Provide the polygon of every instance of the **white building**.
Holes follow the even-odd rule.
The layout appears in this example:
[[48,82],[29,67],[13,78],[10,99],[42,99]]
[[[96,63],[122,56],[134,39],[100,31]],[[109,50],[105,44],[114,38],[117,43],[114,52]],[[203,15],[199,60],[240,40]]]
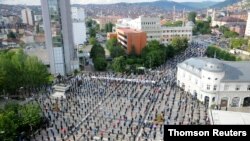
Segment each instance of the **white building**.
[[34,21],[37,22],[41,21],[42,19],[42,15],[38,14],[34,15]]
[[189,41],[192,40],[192,31],[193,27],[191,26],[184,26],[182,27],[162,27],[161,30],[162,34],[161,35],[161,43],[166,44],[167,44],[172,41],[173,38],[178,37],[186,37]]
[[127,19],[119,19],[115,27],[118,28],[127,28],[125,27],[136,29],[143,31],[147,33],[147,41],[157,40],[158,41],[162,43],[166,44],[170,41],[175,37],[185,37],[189,39],[190,40],[192,40],[192,32],[193,24],[189,22],[185,25],[187,26],[179,27],[171,27],[161,26],[159,17],[148,17],[140,16],[139,18],[135,19],[125,18]]
[[71,8],[72,14],[73,29],[74,43],[75,47],[76,45],[83,44],[85,41],[86,43],[86,29],[85,18],[85,14],[84,9],[79,9],[75,7],[73,7]]
[[21,12],[22,18],[23,23],[31,25],[34,25],[34,16],[32,10],[28,8],[25,9],[24,8]]
[[147,41],[151,41],[154,40],[160,41],[161,35],[161,29],[160,18],[158,17],[150,17],[138,16],[140,17],[131,21],[130,22],[129,24],[131,28],[138,29],[143,31],[147,33]]
[[246,25],[245,34],[245,36],[250,36],[250,12],[248,12],[248,17]]
[[241,107],[250,106],[250,74],[249,76],[250,69],[250,61],[239,61],[235,62],[231,61],[223,61],[213,58],[191,58],[186,60],[178,65],[177,76],[177,85],[197,98],[197,99],[210,106],[214,104],[223,107]]

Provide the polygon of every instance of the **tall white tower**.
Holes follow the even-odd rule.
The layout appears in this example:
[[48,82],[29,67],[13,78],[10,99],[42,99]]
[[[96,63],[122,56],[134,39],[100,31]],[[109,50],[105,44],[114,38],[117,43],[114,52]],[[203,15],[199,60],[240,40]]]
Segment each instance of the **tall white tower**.
[[50,61],[50,69],[52,74],[58,74],[65,75],[73,72],[72,67],[72,65],[74,61],[74,51],[73,38],[72,27],[71,8],[70,1],[68,0],[41,0],[44,26],[46,42],[46,47],[47,47],[49,51]]

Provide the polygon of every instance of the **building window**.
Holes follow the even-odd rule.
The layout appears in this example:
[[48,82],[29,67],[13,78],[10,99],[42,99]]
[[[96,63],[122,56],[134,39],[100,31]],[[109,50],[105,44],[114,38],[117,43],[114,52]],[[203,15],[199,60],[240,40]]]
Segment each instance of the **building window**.
[[196,78],[195,82],[196,86],[198,84],[198,80]]
[[217,85],[214,85],[214,86],[213,90],[216,91],[217,89]]
[[235,91],[236,89],[236,91],[240,90],[240,85],[236,85]]
[[228,91],[229,89],[229,85],[225,85],[224,88],[225,91]]
[[207,85],[207,90],[210,90],[210,85]]
[[250,91],[250,86],[249,84],[247,90]]
[[218,78],[215,78],[215,80],[218,80]]
[[210,77],[208,77],[208,80],[210,80]]

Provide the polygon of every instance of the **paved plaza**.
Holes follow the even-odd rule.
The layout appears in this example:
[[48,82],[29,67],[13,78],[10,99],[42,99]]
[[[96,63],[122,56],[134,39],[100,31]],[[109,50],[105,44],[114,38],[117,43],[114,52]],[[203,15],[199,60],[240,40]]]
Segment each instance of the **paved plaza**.
[[192,43],[186,51],[179,55],[169,60],[163,65],[152,71],[147,71],[143,75],[108,73],[110,72],[87,72],[69,79],[66,83],[72,86],[66,94],[66,98],[56,99],[50,98],[53,90],[47,87],[47,92],[42,95],[38,100],[44,115],[48,118],[48,123],[40,130],[35,133],[32,138],[33,141],[92,141],[158,141],[163,140],[163,125],[181,125],[200,124],[204,125],[209,123],[207,116],[207,109],[191,95],[183,91],[175,85],[176,77],[176,65],[188,58],[203,56],[205,51],[206,47],[200,44]]

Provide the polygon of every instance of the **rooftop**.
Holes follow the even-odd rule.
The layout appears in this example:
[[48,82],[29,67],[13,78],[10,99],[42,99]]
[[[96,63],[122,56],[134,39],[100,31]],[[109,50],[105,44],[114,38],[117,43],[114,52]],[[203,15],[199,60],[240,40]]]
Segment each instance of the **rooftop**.
[[228,16],[224,17],[223,17],[216,19],[216,21],[227,22],[247,22],[243,20],[242,19]]
[[186,60],[178,65],[178,67],[184,68],[190,72],[200,77],[201,75],[201,71],[199,70],[207,70],[213,72],[221,72],[221,71],[225,72],[224,78],[220,81],[235,81],[250,82],[250,74],[249,76],[250,68],[250,61],[225,61],[219,60],[215,58],[209,58],[202,57],[198,58],[191,58]]
[[129,28],[116,28],[119,30],[124,32],[125,33],[139,33],[143,32],[143,31],[135,29]]

